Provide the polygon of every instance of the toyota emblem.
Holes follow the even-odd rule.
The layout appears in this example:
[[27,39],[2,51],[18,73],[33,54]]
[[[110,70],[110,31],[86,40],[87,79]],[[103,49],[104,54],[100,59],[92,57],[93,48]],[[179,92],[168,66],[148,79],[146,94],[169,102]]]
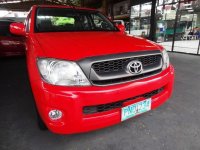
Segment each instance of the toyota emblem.
[[143,71],[143,67],[141,62],[137,60],[136,60],[129,62],[127,66],[129,72],[133,74],[139,74]]

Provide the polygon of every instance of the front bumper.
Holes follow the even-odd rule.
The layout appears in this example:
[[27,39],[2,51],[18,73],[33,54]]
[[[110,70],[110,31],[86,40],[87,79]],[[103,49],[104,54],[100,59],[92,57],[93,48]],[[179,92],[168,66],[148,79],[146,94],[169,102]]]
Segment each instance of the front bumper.
[[[91,114],[83,114],[83,106],[91,106],[110,103],[115,102],[136,96],[164,87],[164,90],[160,93],[152,97],[152,109],[156,108],[162,104],[171,96],[173,88],[174,80],[174,69],[171,64],[169,68],[154,76],[144,79],[122,84],[102,87],[97,86],[83,87],[68,87],[54,86],[47,84],[40,80],[33,83],[31,83],[37,107],[40,114],[43,120],[47,126],[49,130],[55,133],[64,134],[69,134],[76,133],[85,132],[98,129],[119,123],[121,122],[121,108],[118,108],[107,111]],[[53,109],[58,109],[63,112],[63,116],[60,120],[54,121],[50,120],[48,116],[48,112]],[[123,104],[125,106],[142,100],[144,99],[139,98]]]

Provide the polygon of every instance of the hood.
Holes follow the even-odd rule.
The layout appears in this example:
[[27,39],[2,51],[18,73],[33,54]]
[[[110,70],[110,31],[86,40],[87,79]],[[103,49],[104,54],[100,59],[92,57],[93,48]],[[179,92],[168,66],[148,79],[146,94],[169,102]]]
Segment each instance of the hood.
[[74,61],[82,59],[88,57],[103,55],[122,53],[129,52],[139,51],[152,50],[156,50],[160,49],[158,45],[141,38],[133,37],[129,36],[116,32],[64,32],[60,33],[39,33],[35,34],[35,37],[39,44],[43,52],[38,52],[43,55],[42,57],[56,58],[59,59],[72,60]]

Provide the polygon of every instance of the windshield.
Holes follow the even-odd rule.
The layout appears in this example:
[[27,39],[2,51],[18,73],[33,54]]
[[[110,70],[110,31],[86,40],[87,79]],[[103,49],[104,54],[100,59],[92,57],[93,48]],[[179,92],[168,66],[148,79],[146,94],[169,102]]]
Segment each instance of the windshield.
[[54,32],[83,31],[118,31],[118,30],[105,16],[100,13],[96,11],[88,11],[75,9],[65,8],[38,8],[37,11],[36,15],[35,28],[35,32]]

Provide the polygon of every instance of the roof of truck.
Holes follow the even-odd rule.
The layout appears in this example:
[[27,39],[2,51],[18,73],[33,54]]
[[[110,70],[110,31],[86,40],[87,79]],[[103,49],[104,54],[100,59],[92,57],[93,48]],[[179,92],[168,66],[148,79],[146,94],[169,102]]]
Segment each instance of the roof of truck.
[[55,8],[68,8],[80,10],[84,10],[97,11],[96,9],[81,7],[72,6],[66,5],[33,5],[33,7],[42,7]]

